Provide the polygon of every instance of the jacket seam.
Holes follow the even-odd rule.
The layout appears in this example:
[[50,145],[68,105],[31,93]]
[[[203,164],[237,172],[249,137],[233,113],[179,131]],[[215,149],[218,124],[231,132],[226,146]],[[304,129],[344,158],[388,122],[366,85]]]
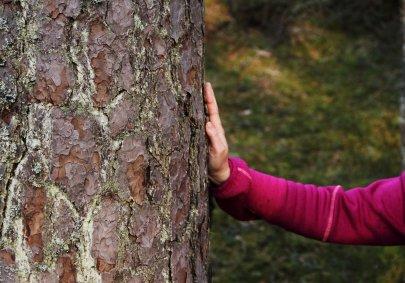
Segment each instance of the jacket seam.
[[252,178],[248,172],[247,172],[243,169],[238,166],[237,169],[238,171],[242,173],[251,180],[252,180]]
[[323,235],[322,241],[327,241],[330,235],[331,230],[333,222],[334,217],[334,213],[336,204],[336,196],[338,191],[341,186],[339,185],[335,187],[332,193],[332,197],[331,202],[329,213],[327,220],[327,224]]

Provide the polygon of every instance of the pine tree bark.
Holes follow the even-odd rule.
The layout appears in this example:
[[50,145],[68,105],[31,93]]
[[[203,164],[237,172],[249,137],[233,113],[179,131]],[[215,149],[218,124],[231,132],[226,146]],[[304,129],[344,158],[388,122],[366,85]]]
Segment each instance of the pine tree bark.
[[201,91],[203,76],[203,4],[201,0],[0,0],[0,207],[1,211],[0,282],[207,282],[208,223],[204,103]]

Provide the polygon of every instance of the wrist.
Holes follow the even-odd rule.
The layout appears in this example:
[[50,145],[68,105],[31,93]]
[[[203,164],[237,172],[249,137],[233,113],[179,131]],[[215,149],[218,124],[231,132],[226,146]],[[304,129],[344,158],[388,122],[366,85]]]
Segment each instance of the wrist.
[[219,184],[222,184],[226,182],[230,176],[230,170],[228,162],[227,161],[225,168],[220,172],[216,178],[216,182]]
[[227,159],[227,161],[223,169],[219,170],[212,174],[208,174],[209,179],[217,186],[219,186],[225,183],[229,178],[231,174],[231,170],[229,164],[229,159]]
[[229,178],[223,183],[218,186],[214,186],[214,196],[219,199],[228,198],[232,197],[247,191],[250,187],[251,178],[249,174],[249,168],[246,162],[242,159],[235,156],[234,157],[230,156],[228,159],[228,161],[230,172]]

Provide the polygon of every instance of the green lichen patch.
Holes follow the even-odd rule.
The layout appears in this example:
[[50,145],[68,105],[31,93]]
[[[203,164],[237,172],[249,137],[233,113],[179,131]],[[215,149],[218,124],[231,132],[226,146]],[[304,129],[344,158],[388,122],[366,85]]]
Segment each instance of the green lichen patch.
[[4,18],[0,17],[0,31],[8,31],[7,20]]
[[10,84],[7,86],[4,81],[0,80],[0,109],[5,108],[6,108],[10,105],[16,101],[17,95],[16,89],[14,85],[13,87],[13,84]]

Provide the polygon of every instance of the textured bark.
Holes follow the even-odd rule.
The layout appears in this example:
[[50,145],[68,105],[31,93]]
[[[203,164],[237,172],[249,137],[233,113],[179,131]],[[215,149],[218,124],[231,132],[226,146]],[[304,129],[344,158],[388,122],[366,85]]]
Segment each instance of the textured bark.
[[0,205],[1,213],[0,282],[207,282],[208,223],[207,210],[206,145],[204,127],[204,106],[201,91],[203,76],[203,5],[201,0],[19,0],[0,0]]

